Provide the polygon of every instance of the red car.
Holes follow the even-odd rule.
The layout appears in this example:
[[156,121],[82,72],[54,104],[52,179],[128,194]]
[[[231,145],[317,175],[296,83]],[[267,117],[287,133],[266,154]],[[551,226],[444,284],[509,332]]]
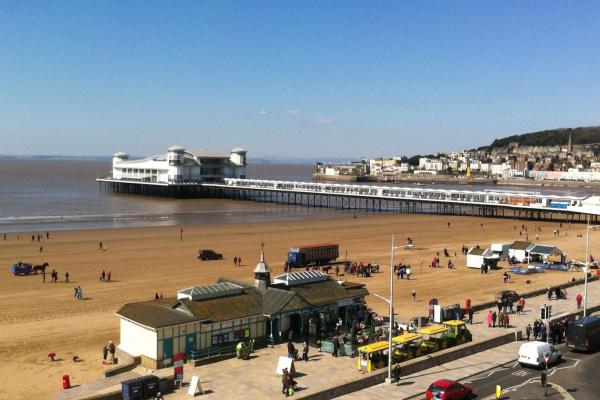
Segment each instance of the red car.
[[434,382],[431,384],[426,393],[426,400],[460,400],[473,398],[472,388],[470,386],[464,385],[456,381],[443,379]]

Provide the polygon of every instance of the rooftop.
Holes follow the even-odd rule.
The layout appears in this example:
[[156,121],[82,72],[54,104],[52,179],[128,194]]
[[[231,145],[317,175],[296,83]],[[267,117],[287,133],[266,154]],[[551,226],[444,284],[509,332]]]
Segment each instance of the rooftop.
[[243,289],[242,286],[229,282],[221,282],[212,284],[197,286],[181,290],[177,292],[177,299],[187,299],[195,301],[212,298],[228,296],[241,293]]
[[276,284],[282,284],[288,286],[293,286],[300,285],[312,282],[318,282],[328,280],[328,275],[320,271],[314,271],[305,271],[291,272],[280,275],[275,277],[273,283]]

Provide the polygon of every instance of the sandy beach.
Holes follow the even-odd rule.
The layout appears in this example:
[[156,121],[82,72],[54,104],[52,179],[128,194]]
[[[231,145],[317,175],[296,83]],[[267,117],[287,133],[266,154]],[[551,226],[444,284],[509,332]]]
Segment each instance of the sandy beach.
[[[513,283],[502,283],[502,269],[483,276],[476,270],[465,268],[466,257],[461,255],[461,246],[479,244],[486,247],[492,242],[509,242],[520,239],[518,226],[525,223],[531,240],[535,239],[535,227],[542,226],[542,235],[538,243],[558,245],[571,258],[582,260],[584,256],[585,237],[577,238],[586,231],[583,225],[563,226],[559,238],[552,234],[559,224],[465,217],[447,217],[420,215],[360,215],[347,219],[184,226],[51,232],[50,239],[37,243],[31,243],[31,233],[10,234],[6,241],[0,240],[0,352],[4,361],[0,366],[0,375],[9,377],[0,389],[0,397],[13,399],[52,398],[61,388],[61,375],[70,374],[72,384],[80,384],[102,377],[101,348],[108,340],[119,341],[118,319],[113,313],[124,303],[152,299],[156,291],[173,297],[178,289],[211,282],[222,276],[249,281],[260,253],[260,243],[264,241],[267,261],[277,275],[281,273],[289,246],[323,242],[339,243],[341,259],[347,254],[347,259],[382,264],[382,271],[369,278],[345,277],[351,280],[365,282],[372,293],[388,296],[390,251],[390,234],[394,233],[401,245],[409,235],[416,245],[413,250],[398,249],[395,260],[412,264],[413,279],[395,280],[396,311],[404,317],[427,314],[427,300],[435,296],[442,304],[463,303],[468,296],[475,303],[491,300],[499,289],[508,288],[521,292],[569,281],[573,277],[581,277],[581,273],[550,272],[526,276],[513,276]],[[47,262],[59,272],[59,283],[51,283],[49,274],[43,284],[41,275],[17,277],[10,274],[10,266],[18,260],[39,264]],[[435,253],[448,248],[457,269],[431,269],[427,267]],[[198,248],[211,248],[225,255],[222,261],[201,262],[195,258]],[[385,315],[387,305],[370,295],[369,306]],[[111,271],[113,283],[99,282],[101,270]],[[73,298],[74,286],[81,286],[86,301],[78,301]],[[242,267],[233,267],[233,256],[242,257]],[[58,361],[51,363],[46,356],[51,351],[56,353]],[[590,239],[592,255],[598,252],[597,243]],[[75,353],[84,361],[74,364],[71,359]],[[413,302],[410,295],[414,288],[418,300]],[[67,271],[70,275],[70,283],[63,282]],[[442,256],[441,263],[446,267],[448,259]],[[99,250],[99,242],[103,243],[107,250]]]

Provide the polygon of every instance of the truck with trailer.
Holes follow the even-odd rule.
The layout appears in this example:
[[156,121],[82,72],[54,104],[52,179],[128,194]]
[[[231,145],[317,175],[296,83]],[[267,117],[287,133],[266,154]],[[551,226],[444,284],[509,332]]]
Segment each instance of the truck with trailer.
[[307,245],[290,248],[286,262],[289,268],[298,267],[305,267],[309,265],[316,265],[318,266],[326,264],[336,260],[339,256],[339,244],[317,244],[313,245]]

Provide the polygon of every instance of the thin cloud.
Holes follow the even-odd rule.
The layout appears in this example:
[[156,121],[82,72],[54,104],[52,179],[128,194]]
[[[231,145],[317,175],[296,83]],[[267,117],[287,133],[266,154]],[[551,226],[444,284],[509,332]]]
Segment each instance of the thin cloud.
[[249,113],[253,116],[266,116],[270,114],[270,112],[266,110],[258,110],[260,111],[256,111]]
[[299,115],[299,111],[296,109],[291,109],[289,110],[285,113],[289,116],[295,117],[295,116]]
[[312,121],[316,124],[322,125],[331,124],[333,121],[333,119],[326,117],[319,117],[315,119]]

